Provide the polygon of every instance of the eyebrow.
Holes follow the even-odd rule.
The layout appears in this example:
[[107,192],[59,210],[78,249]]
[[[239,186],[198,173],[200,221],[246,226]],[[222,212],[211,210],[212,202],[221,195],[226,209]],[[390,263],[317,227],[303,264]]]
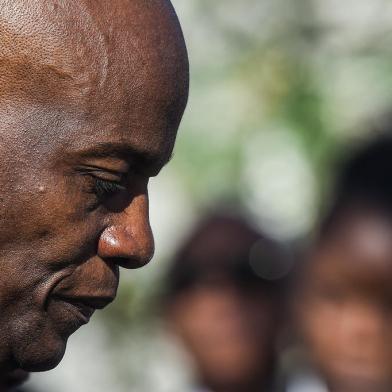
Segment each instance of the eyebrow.
[[159,174],[160,170],[172,159],[173,154],[167,154],[163,155],[139,149],[134,146],[124,143],[115,143],[112,142],[108,143],[99,143],[89,149],[79,151],[79,155],[83,157],[98,158],[119,158],[124,160],[139,171],[144,174],[148,175],[149,177],[153,177]]

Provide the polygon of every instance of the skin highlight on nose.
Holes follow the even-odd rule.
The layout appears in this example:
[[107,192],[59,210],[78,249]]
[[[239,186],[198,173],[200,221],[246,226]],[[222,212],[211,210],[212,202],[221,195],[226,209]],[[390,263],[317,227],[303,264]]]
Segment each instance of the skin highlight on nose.
[[102,234],[99,241],[98,250],[98,255],[103,259],[110,259],[120,266],[125,268],[132,269],[139,268],[147,264],[152,258],[154,251],[154,242],[151,229],[147,226],[145,232],[139,235],[135,235],[131,228],[124,226],[113,226],[106,229]]

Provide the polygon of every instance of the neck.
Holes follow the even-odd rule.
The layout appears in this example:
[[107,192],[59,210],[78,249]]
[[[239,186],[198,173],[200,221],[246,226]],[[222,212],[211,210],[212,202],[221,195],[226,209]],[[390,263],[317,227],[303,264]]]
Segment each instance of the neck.
[[[7,374],[17,369],[17,367],[13,360],[11,359],[10,352],[6,344],[2,342],[4,341],[3,340],[0,336],[0,381]],[[0,391],[1,392],[1,388]]]
[[13,391],[15,387],[19,386],[20,385],[28,379],[29,373],[19,369],[18,369],[14,371],[4,375],[5,376],[0,377],[0,392]]

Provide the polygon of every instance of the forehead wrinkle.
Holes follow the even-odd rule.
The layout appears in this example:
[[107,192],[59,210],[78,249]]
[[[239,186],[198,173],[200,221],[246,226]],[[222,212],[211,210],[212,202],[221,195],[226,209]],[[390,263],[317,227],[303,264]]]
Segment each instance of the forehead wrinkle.
[[64,88],[64,82],[68,80],[68,85],[75,97],[81,97],[87,95],[96,84],[101,84],[106,74],[108,57],[104,38],[83,2],[73,2],[71,7],[66,7],[64,1],[48,0],[39,3],[26,0],[0,1],[1,12],[0,19],[0,65],[2,72],[0,79],[0,90],[13,90],[7,86],[14,78],[14,87],[19,87],[18,93],[22,88],[23,82],[29,82],[29,89],[39,90],[43,78],[36,75],[47,75],[49,79],[60,81],[60,89]]
[[[72,75],[54,66],[48,65],[39,66],[28,61],[13,61],[9,59],[0,59],[0,102],[10,99],[16,95],[25,97],[28,101],[37,102],[41,102],[48,98],[65,97],[67,89],[72,78]],[[35,88],[40,85],[40,88]]]

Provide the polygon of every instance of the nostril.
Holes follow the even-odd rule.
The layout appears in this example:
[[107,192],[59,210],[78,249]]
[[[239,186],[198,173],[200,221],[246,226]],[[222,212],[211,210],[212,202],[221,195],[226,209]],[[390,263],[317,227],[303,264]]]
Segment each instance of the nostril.
[[130,257],[113,257],[109,259],[105,259],[123,268],[130,269],[136,269],[140,268],[144,266],[150,262],[152,258],[152,256],[148,258]]

